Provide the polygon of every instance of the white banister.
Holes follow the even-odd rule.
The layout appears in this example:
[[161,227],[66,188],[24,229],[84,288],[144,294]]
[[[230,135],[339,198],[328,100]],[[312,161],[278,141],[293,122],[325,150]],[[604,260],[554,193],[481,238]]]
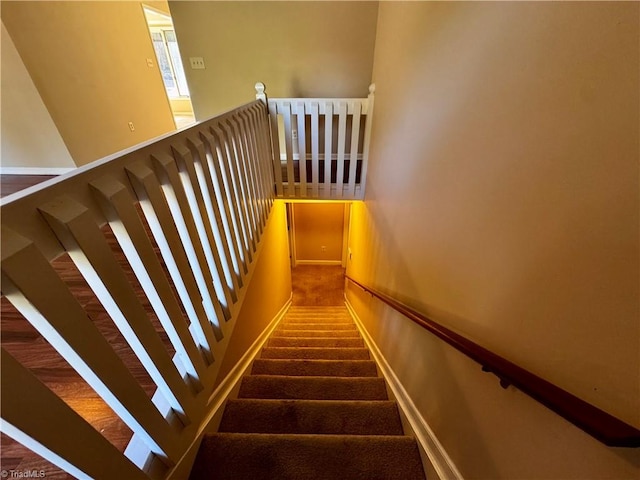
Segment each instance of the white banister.
[[[81,479],[104,478],[124,478],[132,480],[144,480],[149,478],[124,456],[89,424],[3,349],[1,358],[2,372],[1,381],[2,431],[21,442],[32,450],[74,476]],[[83,439],[81,442],[70,442],[69,438]],[[24,416],[25,410],[31,413]]]
[[[325,127],[325,139],[324,162],[323,197],[330,198],[331,194],[332,174],[331,170],[332,163],[333,121],[333,103],[328,101],[324,103]],[[327,132],[331,132],[328,135]]]
[[365,125],[365,129],[363,149],[363,160],[361,174],[361,184],[365,186],[368,164],[372,127],[372,123],[371,119],[373,115],[374,108],[375,84],[371,84],[369,87],[369,92],[367,102],[368,111],[367,113],[368,117]]
[[135,209],[133,200],[125,186],[114,179],[104,177],[94,181],[90,184],[101,207],[121,248],[152,305],[158,318],[170,339],[175,349],[179,354],[187,372],[198,389],[202,389],[201,378],[204,377],[206,366],[202,355],[182,319],[182,312],[167,280],[142,223]]
[[278,197],[288,198],[363,199],[367,168],[375,86],[370,85],[368,98],[337,98],[333,99],[313,98],[265,98],[269,108],[271,143],[270,150],[274,173],[275,192]]
[[318,198],[319,192],[319,116],[319,106],[318,102],[311,102],[310,106],[311,124],[311,154],[312,176],[312,198]]
[[155,330],[122,269],[114,257],[106,240],[90,217],[89,211],[80,204],[68,197],[60,197],[38,209],[68,252],[74,263],[101,302],[124,337],[156,384],[163,392],[173,408],[180,416],[183,423],[188,424],[192,402],[187,387],[167,353],[158,334]]
[[[237,316],[271,209],[275,192],[265,88],[257,86],[258,100],[184,130],[115,155],[38,186],[25,195],[16,195],[1,201],[2,241],[2,293],[23,317],[38,332],[85,381],[134,434],[124,453],[119,451],[60,398],[3,350],[1,431],[78,478],[149,478],[146,469],[153,468],[154,478],[171,469],[185,454],[208,417],[208,403]],[[118,352],[100,332],[61,275],[50,263],[62,254],[68,254],[75,267],[120,332],[157,388],[151,399]],[[12,393],[29,392],[29,402]]]
[[[66,286],[32,242],[4,226],[2,232],[2,292],[12,304],[105,401],[132,431],[141,435],[152,452],[164,459],[177,456],[171,441],[169,428],[137,382],[94,325]],[[15,426],[26,420],[16,420],[11,423]],[[24,411],[26,417],[33,413]],[[7,386],[9,392],[14,387]]]
[[345,150],[347,132],[346,128],[347,124],[347,102],[339,102],[338,109],[338,147],[337,159],[336,194],[338,198],[343,198],[343,192],[344,170]]

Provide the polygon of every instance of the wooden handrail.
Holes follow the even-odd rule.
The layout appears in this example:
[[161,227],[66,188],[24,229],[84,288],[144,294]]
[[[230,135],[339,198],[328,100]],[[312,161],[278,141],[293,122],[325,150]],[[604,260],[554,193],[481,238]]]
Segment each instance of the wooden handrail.
[[389,296],[366,286],[346,274],[347,279],[441,339],[481,365],[483,370],[495,374],[504,388],[513,385],[604,444],[613,447],[640,447],[640,430],[628,424],[557,386],[445,327]]

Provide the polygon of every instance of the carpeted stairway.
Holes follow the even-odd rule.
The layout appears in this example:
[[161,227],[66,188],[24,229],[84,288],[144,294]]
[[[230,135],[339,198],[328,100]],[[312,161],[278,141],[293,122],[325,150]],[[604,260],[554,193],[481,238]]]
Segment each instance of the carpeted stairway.
[[242,380],[238,398],[227,402],[218,433],[207,435],[203,440],[191,474],[191,480],[217,479],[250,480],[270,479],[277,480],[398,480],[425,479],[416,441],[404,435],[396,404],[389,401],[384,380],[378,376],[377,370],[352,319],[344,306],[336,307],[292,307],[267,342],[260,358],[255,360],[250,374]]

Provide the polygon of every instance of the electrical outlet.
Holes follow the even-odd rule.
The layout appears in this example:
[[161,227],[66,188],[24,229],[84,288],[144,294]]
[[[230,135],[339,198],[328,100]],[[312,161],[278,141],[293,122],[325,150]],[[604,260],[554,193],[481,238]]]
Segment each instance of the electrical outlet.
[[151,68],[153,67],[154,63],[153,64],[153,59],[151,58],[147,58],[146,61],[148,67]]
[[292,140],[297,140],[298,138],[298,134],[297,130],[292,130]]
[[128,125],[131,132],[134,132],[135,131],[135,127],[133,122],[128,122]]
[[321,250],[322,252],[326,252],[326,246],[321,246]]
[[192,69],[205,69],[205,65],[203,57],[189,57],[190,65]]

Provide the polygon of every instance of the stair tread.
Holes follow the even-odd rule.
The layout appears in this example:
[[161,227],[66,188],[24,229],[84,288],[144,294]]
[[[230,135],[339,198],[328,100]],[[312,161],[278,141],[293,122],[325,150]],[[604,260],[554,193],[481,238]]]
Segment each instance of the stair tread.
[[401,436],[311,435],[224,433],[205,435],[191,474],[191,480],[209,479],[220,480],[268,479],[291,480],[307,479],[314,480],[334,480],[340,478],[355,480],[370,480],[400,478],[404,480],[425,480],[417,447],[413,438]]

